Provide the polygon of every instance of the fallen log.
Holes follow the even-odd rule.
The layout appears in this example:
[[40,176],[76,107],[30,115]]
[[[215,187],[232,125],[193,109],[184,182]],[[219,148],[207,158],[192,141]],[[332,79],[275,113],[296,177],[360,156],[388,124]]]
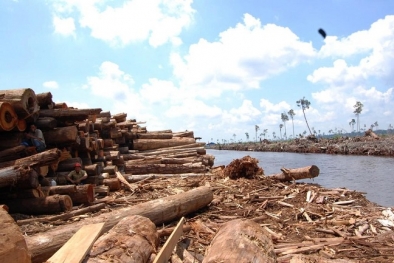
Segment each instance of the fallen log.
[[44,233],[40,233],[25,238],[32,256],[32,262],[42,262],[46,260],[70,238],[82,225],[102,222],[106,222],[103,231],[105,232],[109,230],[123,218],[132,215],[139,215],[147,217],[156,225],[171,221],[175,219],[196,211],[208,205],[213,200],[213,194],[210,188],[206,187],[199,187],[192,190],[178,194],[166,197],[117,210],[107,213],[72,224],[56,227]]
[[52,196],[36,198],[22,199],[17,199],[3,200],[2,203],[6,204],[9,208],[11,213],[20,213],[33,215],[46,214],[51,214],[68,211],[72,209],[73,203],[71,199],[68,195],[54,195]]
[[193,173],[203,173],[207,171],[206,167],[200,163],[192,164],[180,164],[182,165],[174,164],[135,164],[130,164],[127,162],[125,162],[125,172],[133,174],[148,174],[152,173],[165,174],[170,174]]
[[0,242],[0,262],[26,263],[30,263],[31,261],[30,255],[27,246],[26,242],[22,233],[20,229],[13,219],[6,210],[0,207],[0,225],[1,229]]
[[251,220],[247,220],[237,219],[238,220],[233,220],[226,223],[220,228],[211,243],[202,262],[205,263],[224,262],[229,263],[252,262],[257,263],[276,262],[276,256],[271,238],[259,224]]
[[194,138],[190,138],[178,137],[176,138],[160,140],[162,139],[134,139],[133,142],[133,149],[142,151],[156,149],[175,146],[190,144],[195,142]]
[[75,143],[77,142],[78,134],[78,130],[76,126],[67,126],[69,127],[64,127],[53,129],[54,130],[43,131],[44,138],[47,145],[66,145],[70,144]]
[[309,178],[313,178],[318,176],[319,174],[319,169],[316,165],[313,165],[305,167],[291,169],[285,168],[281,169],[282,173],[270,175],[270,178],[275,179],[281,181],[290,181]]
[[33,169],[15,166],[16,167],[8,167],[0,169],[0,188],[8,186],[22,189],[37,188],[39,184],[38,180],[38,176],[37,172]]
[[103,258],[111,258],[111,260],[121,263],[136,262],[149,262],[152,253],[156,252],[159,244],[159,237],[157,233],[155,224],[148,218],[138,215],[134,215],[123,218],[107,233],[97,239],[92,248],[86,262],[101,262]]
[[90,176],[96,176],[101,174],[103,169],[103,166],[100,164],[95,163],[95,164],[88,165],[84,165],[83,169],[85,170],[89,177]]
[[12,166],[44,166],[52,164],[57,162],[60,156],[61,152],[56,148],[48,150],[47,150],[43,152],[39,153],[23,158],[12,161],[4,162],[0,163],[0,168],[2,168]]
[[35,92],[29,88],[24,89],[2,90],[0,90],[0,102],[7,102],[11,104],[19,118],[24,119],[30,117],[34,122],[38,118],[38,114],[39,108]]
[[15,128],[18,122],[18,117],[13,108],[8,102],[0,102],[0,131],[10,131]]

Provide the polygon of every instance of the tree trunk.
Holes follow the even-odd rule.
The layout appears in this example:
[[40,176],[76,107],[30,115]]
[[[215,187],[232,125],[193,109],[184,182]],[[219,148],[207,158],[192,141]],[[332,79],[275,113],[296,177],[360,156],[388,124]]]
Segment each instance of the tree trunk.
[[77,191],[75,192],[71,192],[68,194],[72,200],[73,203],[77,205],[83,204],[88,205],[92,204],[95,198],[94,185],[92,184],[86,184],[84,185],[79,185],[75,188],[77,188]]
[[55,118],[49,117],[41,117],[39,118],[38,118],[35,124],[36,124],[37,128],[41,129],[42,130],[51,130],[56,128],[57,126],[57,120]]
[[103,170],[103,169],[102,165],[100,165],[96,163],[97,164],[86,165],[84,166],[84,170],[87,172],[88,176],[96,176],[101,174]]
[[18,122],[18,117],[10,103],[6,102],[0,102],[0,131],[9,131],[15,128]]
[[373,129],[368,129],[370,130],[365,131],[365,136],[370,136],[375,139],[379,140],[379,136],[375,134],[372,130]]
[[19,118],[24,119],[30,117],[33,121],[37,120],[39,108],[35,92],[32,89],[29,88],[25,89],[3,90],[0,90],[0,102],[7,102],[11,104]]
[[88,119],[89,115],[95,115],[99,114],[102,110],[99,108],[95,108],[93,109],[48,109],[40,110],[40,117],[52,117],[57,119],[61,121],[82,121],[86,119]]
[[[0,200],[12,199],[16,199],[31,198],[45,197],[43,191],[37,188],[38,189],[30,189],[14,191],[8,191],[0,192]],[[1,200],[0,202],[1,204]]]
[[25,119],[18,119],[17,123],[13,130],[14,131],[20,132],[24,132],[27,128],[27,124]]
[[212,241],[210,246],[207,251],[202,263],[226,262],[227,263],[247,263],[251,262],[258,263],[276,262],[276,255],[274,251],[274,247],[270,237],[259,224],[251,220],[236,219],[225,223],[219,230]]
[[7,211],[0,207],[0,226],[1,230],[0,241],[0,262],[25,263],[30,263],[31,261],[30,255],[27,246],[25,239],[19,227],[15,222],[13,218],[9,215]]
[[72,158],[64,160],[60,162],[59,162],[57,170],[59,172],[69,172],[75,169],[75,164],[78,163],[82,164],[82,162],[81,158],[77,157],[76,158]]
[[194,138],[194,132],[192,131],[186,131],[184,132],[177,132],[173,133],[173,137],[186,137],[195,139]]
[[3,187],[13,187],[22,189],[26,189],[37,188],[39,184],[38,180],[38,176],[37,172],[32,169],[28,169],[21,167],[8,167],[0,169],[0,188]]
[[20,146],[24,137],[24,134],[20,132],[7,132],[5,133],[0,133],[0,142],[1,140],[0,149],[4,150],[18,146]]
[[107,262],[102,258],[108,258],[119,263],[145,263],[149,262],[152,253],[156,252],[159,244],[159,237],[154,223],[148,218],[137,215],[133,215],[124,218],[107,233],[97,239],[92,248],[89,257],[86,262],[90,263]]
[[163,140],[157,139],[137,139],[133,140],[133,149],[142,151],[162,148],[176,146],[190,144],[195,142],[194,138],[173,138],[171,139],[167,139]]
[[148,133],[143,133],[137,134],[137,138],[140,139],[172,139],[173,137],[174,136],[170,133],[160,133],[146,132]]
[[156,173],[161,174],[168,174],[191,173],[203,173],[207,171],[206,167],[204,165],[200,164],[186,164],[182,165],[174,164],[138,164],[136,165],[127,163],[126,161],[125,166],[125,173],[140,174]]
[[4,161],[13,160],[20,158],[23,153],[25,152],[26,148],[24,145],[20,145],[0,151],[0,161]]
[[107,166],[103,168],[102,172],[105,173],[107,173],[111,175],[115,175],[118,170],[118,167],[114,165],[107,165]]
[[206,151],[204,147],[193,147],[191,148],[166,148],[148,151],[138,152],[138,155],[148,156],[157,155],[163,155],[163,156],[172,154],[187,153],[197,153],[201,155],[207,154],[206,153]]
[[82,221],[71,224],[56,227],[44,233],[39,233],[32,236],[26,237],[27,244],[32,256],[33,262],[42,262],[49,258],[58,249],[82,226],[87,224],[105,222],[103,232],[108,231],[122,219],[125,217],[133,215],[140,215],[148,218],[157,225],[168,222],[203,208],[211,202],[213,198],[213,194],[210,188],[206,187],[200,187],[189,191],[155,200],[129,207],[113,211],[109,213],[104,213],[96,217],[86,219]]
[[103,184],[106,186],[108,186],[110,191],[115,191],[120,190],[121,186],[120,181],[116,178],[111,178],[109,179],[104,179]]
[[10,210],[10,213],[19,213],[32,215],[47,214],[51,214],[68,211],[72,209],[73,203],[71,199],[68,195],[54,195],[52,196],[36,198],[22,199],[3,200],[2,202],[8,206]]
[[77,141],[78,135],[78,131],[76,127],[77,126],[68,126],[70,127],[55,128],[57,129],[47,131],[43,131],[44,138],[47,145],[66,145],[74,143],[78,142]]
[[61,152],[56,148],[48,150],[47,150],[43,152],[35,154],[34,155],[19,159],[12,161],[4,162],[0,163],[0,168],[2,168],[10,166],[43,166],[52,164],[57,162],[60,156]]
[[37,99],[38,103],[39,107],[40,105],[40,110],[45,109],[49,109],[47,108],[53,107],[52,95],[51,92],[44,92],[46,93],[42,93],[36,94]]
[[72,193],[78,192],[77,191],[77,187],[74,185],[63,185],[61,186],[52,186],[42,187],[42,191],[48,196],[49,195],[54,195],[58,194],[63,195],[69,195]]
[[271,178],[281,181],[290,181],[309,178],[313,178],[318,176],[319,174],[319,169],[317,166],[314,165],[300,168],[296,168],[292,169],[284,168],[281,169],[282,173],[270,175],[270,179]]

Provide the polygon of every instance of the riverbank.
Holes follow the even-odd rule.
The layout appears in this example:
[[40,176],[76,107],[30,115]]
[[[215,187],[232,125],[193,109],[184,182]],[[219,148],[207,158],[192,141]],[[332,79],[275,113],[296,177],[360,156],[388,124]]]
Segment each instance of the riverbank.
[[208,149],[224,150],[247,151],[274,152],[310,153],[340,154],[347,155],[362,155],[385,156],[394,157],[394,135],[385,135],[375,138],[375,137],[364,135],[366,136],[346,137],[324,138],[313,138],[309,139],[305,138],[298,138],[293,140],[279,141],[270,141],[265,139],[261,142],[230,143],[228,144],[218,144],[210,145]]

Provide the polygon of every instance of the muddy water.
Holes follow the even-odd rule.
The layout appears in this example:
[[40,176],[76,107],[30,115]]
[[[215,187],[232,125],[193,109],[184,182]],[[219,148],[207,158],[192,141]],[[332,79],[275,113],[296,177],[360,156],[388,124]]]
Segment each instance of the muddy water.
[[266,175],[280,172],[280,168],[284,167],[289,168],[294,168],[312,165],[317,165],[320,169],[320,175],[316,178],[303,180],[306,182],[311,182],[316,183],[328,188],[344,187],[362,192],[366,192],[366,197],[371,201],[383,206],[394,207],[394,159],[386,157],[364,156],[331,155],[321,154],[310,154],[290,153],[237,151],[215,150],[207,150],[207,153],[215,156],[215,166],[220,165],[227,165],[234,159],[242,158],[244,156],[248,155],[259,160],[259,164],[264,170]]

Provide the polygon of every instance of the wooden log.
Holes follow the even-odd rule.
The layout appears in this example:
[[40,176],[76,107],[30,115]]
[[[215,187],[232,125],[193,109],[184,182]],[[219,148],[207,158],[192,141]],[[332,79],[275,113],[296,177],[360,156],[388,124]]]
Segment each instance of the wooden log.
[[44,214],[51,214],[68,211],[72,209],[73,203],[71,199],[68,195],[55,195],[46,197],[23,199],[17,199],[3,200],[2,202],[8,206],[10,210],[10,213],[19,213],[35,215]]
[[29,88],[24,89],[2,90],[0,90],[0,102],[7,102],[11,104],[19,118],[24,119],[30,117],[35,121],[37,119],[38,115],[39,108],[35,92]]
[[141,181],[152,179],[163,178],[168,178],[177,177],[181,178],[196,177],[206,176],[209,177],[213,175],[212,173],[192,173],[172,174],[159,174],[156,173],[152,174],[132,174],[134,175],[128,174],[123,174],[123,177],[130,183],[135,183]]
[[0,133],[0,139],[1,143],[0,145],[0,149],[3,150],[11,148],[18,146],[20,146],[24,137],[24,134],[20,132],[7,132],[5,133]]
[[372,130],[373,129],[368,129],[370,130],[365,131],[365,136],[369,136],[377,140],[379,140],[379,136],[375,134]]
[[3,161],[14,160],[21,157],[22,154],[25,153],[26,147],[22,145],[19,145],[17,146],[3,150],[0,151],[0,161]]
[[127,113],[119,113],[112,116],[112,118],[116,120],[117,124],[118,123],[126,121],[127,115]]
[[26,242],[22,233],[19,227],[15,222],[13,218],[10,216],[6,210],[0,207],[0,225],[1,229],[0,242],[0,261],[5,263],[9,262],[16,263],[31,263],[31,258],[27,246]]
[[194,132],[192,131],[186,131],[184,132],[177,132],[173,133],[173,137],[186,137],[195,139],[194,138]]
[[309,178],[313,178],[318,176],[319,174],[319,169],[316,165],[312,165],[306,167],[290,169],[286,168],[281,169],[282,173],[270,175],[271,178],[281,181],[290,181]]
[[77,192],[77,187],[74,185],[61,185],[57,186],[52,186],[42,187],[42,191],[48,195],[54,195],[58,194],[63,195],[70,195],[68,194]]
[[152,252],[153,254],[157,250],[159,243],[159,237],[157,233],[155,224],[148,218],[137,215],[133,215],[124,218],[117,223],[110,231],[97,239],[90,252],[89,257],[86,262],[90,263],[99,262],[104,258],[110,258],[114,261],[119,263],[138,262],[149,262]]
[[60,103],[55,103],[53,107],[53,109],[68,109],[68,105],[64,102],[58,102]]
[[18,167],[8,167],[0,169],[0,188],[8,186],[22,189],[37,188],[39,184],[38,179],[38,175],[36,171],[32,169],[28,168]]
[[103,168],[101,164],[96,163],[94,164],[88,165],[84,165],[84,169],[88,175],[89,176],[97,176],[101,174],[103,170]]
[[97,115],[100,117],[106,117],[110,118],[111,116],[111,115],[110,111],[102,111]]
[[49,117],[41,117],[39,118],[38,118],[35,124],[36,124],[37,128],[41,129],[42,130],[51,130],[56,128],[57,126],[57,120],[55,118]]
[[95,193],[101,196],[108,196],[110,191],[108,186],[102,185],[98,186],[95,186],[94,191],[95,189]]
[[49,165],[53,163],[57,163],[61,153],[57,148],[47,150],[43,152],[39,153],[23,158],[11,161],[5,162],[0,163],[0,168],[2,168],[10,166],[44,166]]
[[77,191],[76,192],[72,192],[68,194],[72,200],[73,203],[77,205],[82,204],[88,205],[92,204],[95,198],[95,194],[94,189],[95,185],[91,184],[86,184],[84,185],[79,185],[75,188],[77,188]]
[[207,251],[203,261],[203,263],[223,262],[229,263],[252,262],[259,263],[276,262],[276,256],[271,238],[259,224],[251,220],[236,219],[225,223],[219,230],[212,241],[210,246]]
[[70,144],[75,143],[77,142],[78,134],[78,130],[76,126],[68,126],[70,127],[65,127],[57,128],[53,130],[45,131],[43,131],[44,138],[47,145],[66,145]]
[[108,160],[112,160],[119,159],[120,155],[119,151],[104,151],[104,155],[107,161]]
[[171,139],[173,138],[173,134],[171,133],[160,133],[146,132],[148,133],[143,133],[137,134],[137,138],[140,139]]
[[98,238],[105,223],[98,223],[96,224],[86,225],[82,227],[73,235],[71,239],[67,241],[65,245],[60,248],[46,263],[56,263],[60,262],[65,263],[80,263],[85,262],[84,260],[96,239]]
[[116,175],[114,174],[118,171],[118,167],[114,165],[107,165],[107,166],[103,168],[102,172],[105,173],[107,173],[111,175]]
[[51,92],[47,92],[43,93],[40,93],[36,94],[37,102],[41,110],[43,109],[47,109],[52,108],[54,103],[52,99],[52,95]]
[[89,184],[98,185],[102,185],[105,178],[101,175],[97,175],[99,176],[88,176],[84,181],[84,183]]
[[57,119],[61,121],[81,121],[87,119],[89,115],[94,115],[99,113],[103,110],[99,108],[93,108],[91,109],[48,109],[40,110],[39,116],[42,117],[52,117]]
[[26,130],[27,128],[27,123],[25,119],[18,119],[17,123],[14,129],[13,130],[13,131],[22,132]]
[[108,186],[110,191],[116,191],[120,190],[121,186],[120,181],[119,182],[118,178],[108,178],[110,179],[105,179],[103,180],[103,184],[106,186]]
[[133,142],[133,149],[142,151],[156,149],[175,146],[190,144],[195,142],[194,138],[187,138],[180,137],[176,138],[162,140],[158,139],[134,139]]
[[0,192],[0,200],[11,199],[17,199],[32,198],[45,197],[43,191],[37,188],[38,189],[29,189],[14,191],[5,191]]
[[152,151],[146,151],[138,152],[138,154],[148,156],[158,155],[162,155],[163,156],[172,154],[189,153],[193,153],[204,154],[205,150],[204,147],[194,147],[192,148],[165,148],[159,149]]
[[40,233],[26,237],[27,244],[32,256],[33,263],[38,262],[42,262],[49,258],[59,248],[83,225],[95,223],[106,222],[102,232],[108,231],[122,219],[128,216],[135,215],[140,215],[149,218],[154,224],[159,225],[166,222],[170,222],[175,219],[196,211],[208,205],[213,200],[213,193],[209,187],[199,187],[192,190],[178,194],[169,196],[121,209],[115,210],[110,213],[105,213],[93,218],[88,218],[82,221],[71,224],[55,227],[49,230],[44,233]]
[[57,171],[60,172],[69,172],[73,170],[74,170],[76,162],[82,164],[82,162],[81,158],[77,157],[76,158],[72,158],[64,160],[60,162],[59,162]]
[[137,174],[147,174],[151,173],[166,174],[192,173],[202,173],[207,172],[207,168],[204,165],[200,164],[185,164],[181,165],[175,164],[135,164],[129,164],[127,161],[125,164],[125,171],[126,173]]
[[0,100],[0,131],[10,131],[15,128],[18,122],[18,117],[10,103],[6,102],[1,102]]

